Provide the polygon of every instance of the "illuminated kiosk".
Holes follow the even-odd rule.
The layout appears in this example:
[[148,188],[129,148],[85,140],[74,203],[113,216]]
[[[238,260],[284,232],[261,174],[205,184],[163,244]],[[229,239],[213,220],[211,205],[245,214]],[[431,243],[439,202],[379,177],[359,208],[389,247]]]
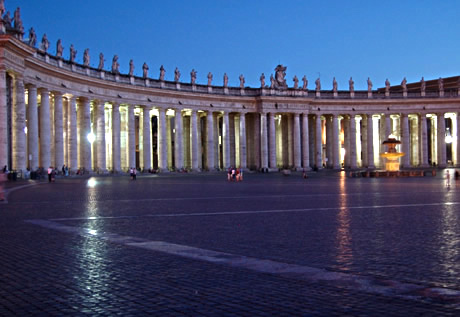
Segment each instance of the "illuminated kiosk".
[[396,145],[401,144],[401,142],[400,141],[395,139],[391,134],[388,139],[389,140],[384,140],[382,144],[387,146],[388,147],[388,151],[384,153],[379,154],[386,159],[385,166],[385,170],[390,172],[395,171],[399,171],[400,167],[399,158],[405,155],[405,153],[396,151]]

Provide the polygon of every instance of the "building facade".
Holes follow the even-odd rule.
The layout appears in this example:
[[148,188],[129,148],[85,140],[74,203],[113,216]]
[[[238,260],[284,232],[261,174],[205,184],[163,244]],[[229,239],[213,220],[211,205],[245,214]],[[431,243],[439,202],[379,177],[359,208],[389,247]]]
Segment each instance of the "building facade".
[[381,143],[391,134],[402,142],[399,150],[407,154],[400,160],[403,168],[437,166],[460,165],[460,143],[458,139],[460,124],[460,87],[457,77],[410,84],[403,82],[399,85],[373,90],[371,82],[367,91],[355,91],[351,78],[348,90],[337,90],[335,78],[331,90],[321,90],[319,79],[314,90],[308,90],[305,77],[303,87],[299,87],[296,79],[294,87],[287,87],[283,67],[279,64],[268,86],[262,76],[260,88],[244,87],[244,76],[239,87],[229,87],[225,77],[222,85],[213,85],[211,73],[207,85],[196,84],[192,70],[190,83],[182,82],[176,70],[175,81],[165,81],[163,67],[158,79],[150,78],[145,64],[143,77],[134,76],[131,69],[129,74],[119,74],[116,57],[110,70],[90,67],[86,59],[83,64],[75,63],[75,56],[64,59],[58,45],[57,56],[49,54],[46,38],[37,49],[31,33],[27,41],[23,39],[23,29],[2,23],[0,42],[0,165],[19,171],[67,165],[73,171],[81,169],[103,173],[127,171],[131,166],[143,170],[174,171],[180,170],[207,171],[223,169],[233,166],[256,170],[328,168],[335,169],[381,168],[385,164],[379,154],[384,151]]

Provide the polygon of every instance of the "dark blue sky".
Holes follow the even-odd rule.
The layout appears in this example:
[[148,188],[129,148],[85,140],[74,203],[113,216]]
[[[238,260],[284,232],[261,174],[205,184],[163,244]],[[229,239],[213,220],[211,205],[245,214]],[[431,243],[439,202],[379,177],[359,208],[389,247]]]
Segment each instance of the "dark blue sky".
[[20,5],[24,25],[27,31],[33,26],[40,42],[44,32],[50,41],[50,53],[55,54],[57,39],[62,39],[65,50],[63,55],[68,59],[70,43],[78,50],[77,61],[81,62],[84,49],[89,47],[92,66],[97,66],[99,53],[103,51],[106,61],[105,68],[109,68],[114,54],[118,55],[122,73],[127,73],[130,58],[135,62],[135,74],[141,75],[144,61],[150,66],[150,77],[158,78],[160,64],[165,66],[167,80],[173,80],[175,66],[182,72],[181,81],[189,82],[192,68],[198,71],[198,83],[206,84],[208,71],[214,74],[214,85],[221,85],[224,72],[229,75],[229,85],[239,86],[239,74],[244,74],[247,86],[260,87],[259,74],[265,73],[267,80],[279,62],[287,67],[288,86],[293,86],[292,77],[307,75],[310,89],[314,88],[314,80],[320,75],[323,89],[332,89],[332,77],[336,77],[340,89],[348,89],[348,80],[352,75],[357,89],[365,89],[367,76],[371,78],[375,88],[383,86],[387,77],[393,85],[399,84],[404,76],[410,82],[419,81],[423,75],[426,80],[458,75],[460,67],[460,44],[458,32],[460,28],[460,1],[358,1],[276,1],[272,0],[256,1],[241,0],[233,1],[207,0],[203,1],[105,0],[81,0],[75,1],[47,0],[33,1],[5,0],[6,9],[12,12]]

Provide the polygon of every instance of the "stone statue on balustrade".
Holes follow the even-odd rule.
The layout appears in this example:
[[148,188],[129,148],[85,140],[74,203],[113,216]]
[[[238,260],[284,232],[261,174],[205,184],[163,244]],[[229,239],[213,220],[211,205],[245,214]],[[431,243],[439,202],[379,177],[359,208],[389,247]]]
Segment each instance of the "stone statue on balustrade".
[[2,20],[3,20],[4,25],[6,28],[10,28],[12,27],[11,23],[12,25],[12,20],[10,15],[10,11],[7,11],[5,15],[4,15]]
[[61,38],[60,40],[59,38],[56,44],[56,57],[59,57],[57,58],[62,59],[63,53],[64,48],[63,47]]
[[338,86],[337,82],[335,77],[333,77],[333,92],[337,92]]
[[282,65],[278,65],[275,69],[275,88],[278,89],[283,89],[287,88],[287,85],[285,77],[286,75],[286,69],[288,68]]
[[73,44],[71,44],[70,49],[70,61],[71,63],[75,63],[76,57],[77,52],[74,47]]
[[401,83],[401,86],[403,90],[403,92],[407,92],[407,81],[405,77],[404,77]]
[[260,77],[261,88],[264,88],[265,86],[265,76],[263,72]]
[[84,50],[84,54],[83,59],[84,66],[89,67],[90,65],[90,59],[89,50],[88,48]]
[[114,55],[112,62],[112,73],[117,74],[119,74],[119,68],[118,55]]
[[294,87],[292,88],[297,89],[298,89],[298,85],[299,81],[298,77],[296,75],[293,77]]
[[129,63],[129,76],[133,76],[134,74],[134,63],[132,58]]
[[353,77],[350,77],[349,82],[349,90],[350,92],[354,92],[354,82],[352,78]]
[[369,77],[368,76],[367,82],[368,88],[368,92],[371,92],[372,90],[373,84]]
[[160,81],[164,81],[165,74],[165,70],[163,66],[164,65],[161,65],[160,70],[160,75],[159,79]]
[[179,82],[181,74],[178,68],[176,67],[175,71],[174,72],[175,76],[174,74],[174,80],[176,83]]
[[194,69],[193,68],[190,74],[191,78],[191,84],[194,85],[196,84],[197,75],[197,71]]
[[243,90],[245,82],[245,79],[242,73],[239,77],[240,83],[240,88],[242,88]]
[[146,62],[145,61],[142,67],[143,71],[143,77],[144,79],[148,78],[148,72],[149,68]]
[[426,88],[426,83],[424,79],[424,77],[422,77],[420,83],[421,91],[424,92],[425,92]]
[[20,15],[20,9],[19,7],[15,10],[14,15],[14,29],[22,33],[24,32],[23,22],[22,21]]
[[228,77],[226,73],[224,73],[223,81],[224,87],[228,87]]
[[273,89],[275,88],[275,79],[273,75],[274,74],[271,74],[270,79],[270,88]]
[[99,59],[98,70],[101,71],[104,67],[104,62],[105,62],[103,53],[101,52],[99,55]]
[[41,46],[41,50],[45,52],[46,53],[49,47],[49,42],[45,33],[42,38]]
[[388,93],[389,93],[390,89],[390,85],[391,86],[389,81],[388,78],[387,78],[385,82],[385,92]]
[[29,39],[28,43],[30,46],[35,47],[36,43],[37,40],[35,31],[34,30],[32,26],[29,30]]
[[213,76],[211,72],[209,72],[207,76],[208,82],[207,80],[207,85],[210,86],[211,86],[213,78]]
[[304,75],[302,79],[303,83],[303,87],[302,88],[303,90],[307,90],[308,82],[306,75]]
[[0,18],[2,17],[5,11],[5,9],[4,0],[0,0]]
[[438,85],[439,91],[443,91],[444,89],[443,79],[440,77],[438,81]]
[[316,92],[320,92],[321,88],[321,85],[320,78],[316,78],[318,79],[315,81],[316,88]]

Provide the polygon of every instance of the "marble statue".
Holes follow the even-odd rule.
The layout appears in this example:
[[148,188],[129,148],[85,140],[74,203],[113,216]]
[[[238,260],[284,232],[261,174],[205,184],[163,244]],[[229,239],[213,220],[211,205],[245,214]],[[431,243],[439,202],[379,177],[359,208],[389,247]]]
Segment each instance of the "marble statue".
[[298,77],[296,75],[293,77],[294,87],[292,88],[297,89],[298,89],[298,85],[299,81]]
[[174,72],[175,76],[174,74],[174,80],[176,83],[179,82],[181,74],[178,68],[176,67],[175,71]]
[[41,47],[42,51],[44,51],[46,53],[49,47],[49,42],[45,33],[42,38]]
[[391,86],[389,81],[388,78],[387,78],[385,82],[385,92],[389,93],[390,89],[390,85]]
[[190,72],[191,80],[191,84],[194,85],[196,84],[197,74],[196,70],[192,69],[191,74]]
[[278,65],[275,69],[275,88],[287,88],[287,85],[285,77],[286,75],[286,69],[288,68],[282,65]]
[[337,92],[338,85],[335,77],[333,77],[333,92]]
[[148,72],[149,68],[146,62],[145,61],[142,67],[143,71],[143,76],[144,80],[146,78],[148,78]]
[[14,15],[14,27],[17,31],[22,32],[24,31],[23,24],[20,15],[20,9],[19,7],[15,10]]
[[90,61],[89,50],[88,48],[84,50],[84,54],[83,58],[84,66],[89,67],[90,65]]
[[29,31],[29,40],[28,44],[33,47],[35,47],[36,43],[37,40],[35,31],[34,30],[32,26]]
[[207,85],[210,86],[211,86],[212,82],[213,76],[211,72],[209,72],[207,76],[208,80]]
[[263,72],[260,77],[261,88],[264,88],[265,84],[265,76]]
[[226,73],[224,73],[223,82],[224,83],[224,87],[228,87],[228,77]]
[[75,62],[77,52],[74,48],[73,44],[71,44],[70,49],[70,62],[73,63]]
[[318,93],[321,89],[321,85],[320,78],[316,78],[318,79],[315,81],[316,86],[316,90]]
[[424,77],[422,77],[420,83],[422,93],[423,92],[425,92],[426,88],[426,83],[424,79]]
[[303,87],[302,88],[303,90],[307,90],[308,82],[306,75],[304,75],[302,79],[303,83]]
[[350,92],[354,92],[354,82],[352,78],[353,77],[350,77],[349,82],[349,90]]
[[62,58],[63,54],[63,49],[62,40],[60,39],[59,38],[56,44],[56,55],[58,58]]
[[160,81],[164,81],[165,74],[165,70],[163,66],[164,65],[161,65],[160,70],[160,75],[159,79]]
[[372,90],[373,85],[372,82],[368,76],[367,82],[368,88],[368,92],[371,92]]
[[239,77],[240,83],[240,88],[244,88],[245,80],[244,76],[243,75],[242,73]]
[[404,77],[401,83],[402,88],[404,92],[407,92],[407,81],[405,77]]
[[275,88],[275,80],[273,74],[271,74],[270,79],[270,88],[273,89]]
[[119,68],[118,55],[114,55],[112,62],[112,73],[118,74],[119,72]]
[[134,74],[134,63],[132,58],[129,63],[129,76],[133,76]]
[[443,91],[444,89],[443,79],[440,77],[438,81],[438,83],[439,91]]
[[104,67],[104,56],[102,52],[99,55],[99,59],[98,70],[101,71]]
[[11,28],[11,26],[12,20],[10,16],[10,12],[8,10],[5,15],[3,17],[3,22],[5,26],[6,27]]

